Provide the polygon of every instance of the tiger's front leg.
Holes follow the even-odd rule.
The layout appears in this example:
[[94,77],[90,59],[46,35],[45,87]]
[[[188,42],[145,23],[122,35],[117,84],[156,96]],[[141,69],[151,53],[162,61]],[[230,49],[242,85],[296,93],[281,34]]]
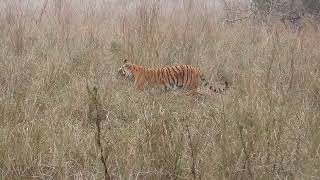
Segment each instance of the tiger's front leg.
[[134,83],[136,88],[139,90],[143,91],[144,90],[145,82],[145,78],[141,77],[139,77],[135,79],[135,83]]

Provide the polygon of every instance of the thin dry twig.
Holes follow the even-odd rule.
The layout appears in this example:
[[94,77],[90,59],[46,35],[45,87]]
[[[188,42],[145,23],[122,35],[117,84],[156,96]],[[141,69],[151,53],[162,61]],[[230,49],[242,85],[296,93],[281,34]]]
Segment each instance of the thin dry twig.
[[111,178],[109,174],[107,165],[106,161],[108,157],[108,153],[106,152],[104,152],[101,137],[101,122],[102,118],[100,113],[99,113],[101,108],[99,107],[100,105],[98,98],[98,94],[96,86],[95,88],[94,86],[92,90],[90,90],[88,83],[87,85],[87,89],[89,96],[89,118],[90,120],[95,122],[96,128],[97,129],[96,136],[96,142],[99,149],[100,159],[104,167],[104,171],[105,177],[106,180],[110,180]]
[[192,143],[191,134],[189,128],[189,127],[186,123],[185,127],[186,126],[187,135],[188,139],[188,143],[191,151],[192,164],[191,167],[191,174],[193,175],[193,179],[195,180],[196,178],[196,173],[195,166],[196,160],[196,156],[194,152],[194,148]]
[[48,0],[46,0],[44,3],[42,8],[38,19],[36,20],[36,24],[39,24],[41,21],[43,14],[46,9],[48,2]]
[[251,169],[251,166],[250,157],[249,153],[247,149],[246,143],[243,136],[243,126],[239,124],[238,123],[239,135],[240,133],[241,144],[242,144],[245,155],[246,168],[247,168],[248,173],[252,180],[253,176]]

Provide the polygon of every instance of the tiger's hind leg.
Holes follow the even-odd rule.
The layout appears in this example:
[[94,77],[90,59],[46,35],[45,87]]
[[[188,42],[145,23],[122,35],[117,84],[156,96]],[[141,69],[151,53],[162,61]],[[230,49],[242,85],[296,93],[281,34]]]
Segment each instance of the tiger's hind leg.
[[166,85],[161,85],[161,92],[165,92],[163,93],[168,92],[172,89],[170,86]]

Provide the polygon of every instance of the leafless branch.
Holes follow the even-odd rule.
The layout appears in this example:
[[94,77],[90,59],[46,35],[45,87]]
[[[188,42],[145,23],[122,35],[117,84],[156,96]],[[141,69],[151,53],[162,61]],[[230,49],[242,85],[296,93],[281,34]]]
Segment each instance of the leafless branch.
[[225,19],[225,22],[228,23],[233,23],[237,21],[239,21],[250,18],[252,14],[248,15],[250,16],[241,17],[233,19]]
[[45,0],[45,1],[41,10],[39,17],[36,21],[37,24],[40,23],[44,12],[47,6],[48,2],[48,0]]

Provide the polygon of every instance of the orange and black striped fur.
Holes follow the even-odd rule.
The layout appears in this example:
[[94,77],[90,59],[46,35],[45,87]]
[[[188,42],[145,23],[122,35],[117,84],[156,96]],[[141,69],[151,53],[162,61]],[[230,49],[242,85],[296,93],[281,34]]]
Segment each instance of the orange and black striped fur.
[[187,90],[187,94],[192,95],[196,95],[199,85],[208,88],[214,92],[218,92],[218,90],[214,89],[208,82],[204,76],[201,72],[199,68],[196,68],[189,65],[179,65],[169,66],[158,68],[147,68],[143,66],[137,65],[130,63],[126,60],[124,60],[124,64],[120,67],[118,71],[118,75],[123,76],[133,80],[135,85],[139,90],[143,90],[146,85],[159,85],[163,86],[164,90],[168,91],[169,90],[183,89]]

